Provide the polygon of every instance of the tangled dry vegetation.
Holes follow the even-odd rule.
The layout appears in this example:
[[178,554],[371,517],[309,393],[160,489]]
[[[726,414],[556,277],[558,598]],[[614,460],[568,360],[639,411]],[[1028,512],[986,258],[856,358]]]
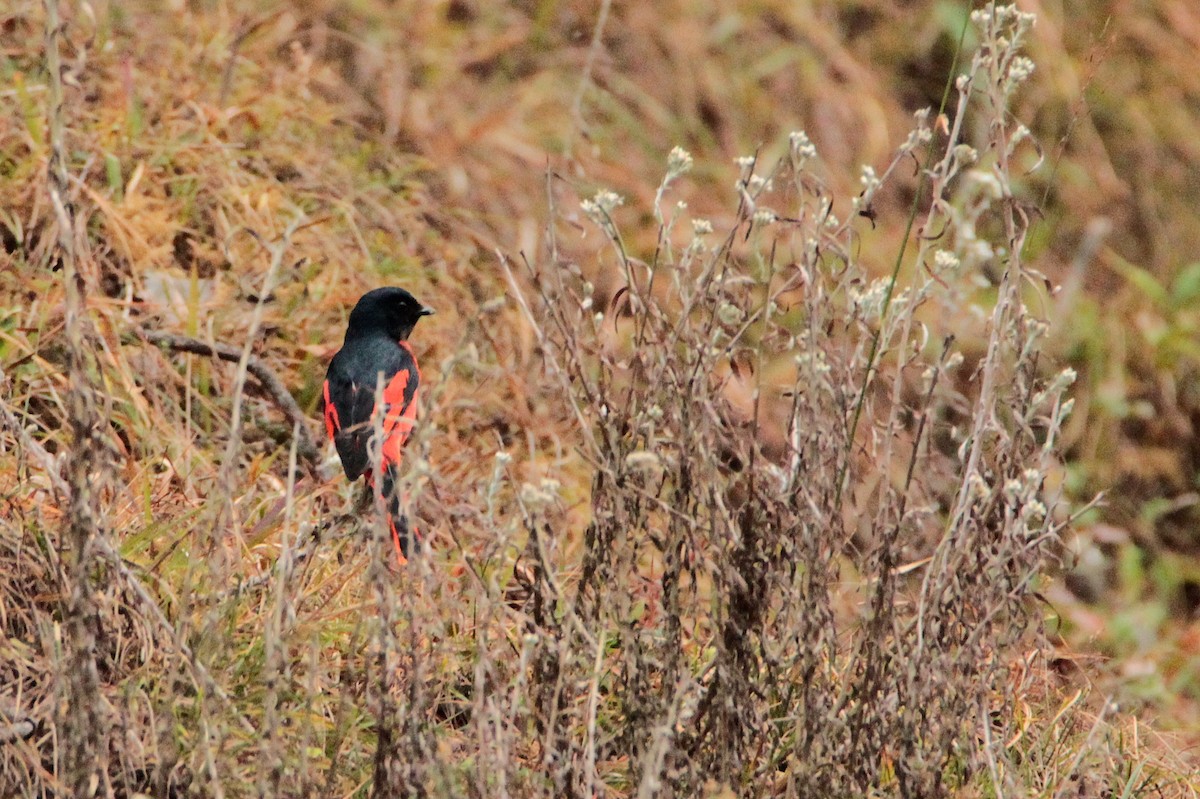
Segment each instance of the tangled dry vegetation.
[[[662,167],[640,161],[666,111],[604,62],[645,53],[650,3],[617,10],[592,47],[590,4],[488,10],[470,3],[410,4],[403,12],[332,2],[236,17],[225,4],[154,13],[135,6],[20,3],[0,21],[7,89],[0,93],[1,224],[7,261],[0,279],[0,493],[0,794],[19,796],[427,796],[1196,795],[1186,764],[1098,692],[1063,677],[1043,625],[1046,590],[1080,510],[1066,498],[1073,375],[1048,343],[1046,281],[1030,261],[1034,215],[1023,170],[1045,155],[1013,110],[1030,77],[1031,15],[990,5],[976,13],[960,59],[884,157],[879,125],[867,131],[877,169],[844,170],[860,153],[814,145],[837,137],[786,129],[734,164],[674,149]],[[315,434],[316,388],[354,298],[378,282],[402,283],[439,312],[415,337],[428,388],[404,486],[434,552],[393,573],[378,525],[348,514],[355,501]],[[684,16],[666,60],[701,65],[676,140],[734,149],[738,107],[710,96],[718,59],[697,59]],[[520,96],[525,138],[500,122],[499,75],[535,76],[543,91]],[[803,33],[851,82],[864,80],[848,51],[811,19]],[[489,111],[439,133],[450,100]],[[629,162],[611,167],[604,148],[637,129]],[[390,58],[395,18],[404,18],[413,60]],[[792,19],[771,6],[761,16],[768,29]],[[543,151],[574,154],[544,170]]]

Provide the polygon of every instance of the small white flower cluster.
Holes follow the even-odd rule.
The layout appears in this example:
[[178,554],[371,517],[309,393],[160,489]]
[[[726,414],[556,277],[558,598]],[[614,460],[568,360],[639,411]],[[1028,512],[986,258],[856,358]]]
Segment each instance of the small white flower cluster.
[[733,304],[728,302],[723,302],[718,308],[716,314],[718,319],[725,325],[731,326],[742,321],[743,314],[740,308]]
[[790,151],[800,162],[817,157],[817,150],[804,130],[790,132],[789,139]]
[[758,226],[767,225],[775,222],[778,218],[774,211],[764,207],[758,207],[755,202],[760,195],[773,189],[773,180],[753,174],[753,168],[757,161],[756,156],[742,156],[734,159],[734,163],[739,167],[740,175],[734,186],[739,195],[750,209],[752,224]]
[[1021,11],[1014,5],[997,6],[993,1],[985,7],[971,12],[970,19],[980,30],[983,38],[992,42],[993,46],[985,51],[998,69],[1003,70],[1003,91],[1005,95],[1010,94],[1033,74],[1035,66],[1033,61],[1025,57],[1016,55],[1022,45],[1023,39],[1036,23],[1036,15]]
[[1044,503],[1037,499],[1031,499],[1022,506],[1022,516],[1026,523],[1026,528],[1027,534],[1031,535],[1039,531],[1038,529],[1048,513],[1048,509]]
[[947,250],[938,250],[934,256],[934,273],[940,275],[957,271],[961,265],[961,259],[954,253]]
[[1073,410],[1075,402],[1074,398],[1068,398],[1060,405],[1058,415],[1056,421],[1059,425],[1063,424],[1071,414]]
[[714,232],[713,224],[708,220],[693,218],[691,222],[692,230],[692,237],[683,254],[680,264],[686,264],[698,254],[704,252],[707,248],[704,237]]
[[495,452],[493,470],[486,492],[488,516],[493,516],[496,508],[495,500],[506,471],[507,467],[512,461],[512,456],[503,450]]
[[590,220],[610,235],[615,234],[615,227],[611,217],[612,212],[624,203],[623,197],[609,190],[599,190],[591,200],[584,199],[580,204],[582,211]]
[[[972,261],[980,265],[990,263],[996,259],[997,255],[990,242],[978,238],[970,242],[968,251]],[[989,280],[984,274],[980,273],[976,275],[976,283],[981,287],[987,287],[991,285]]]
[[523,483],[520,490],[520,497],[523,504],[530,510],[535,510],[553,504],[558,500],[561,483],[553,478],[543,478],[538,485]]
[[1038,533],[1048,513],[1047,507],[1038,497],[1044,477],[1037,469],[1026,469],[1020,479],[1014,478],[1008,480],[1004,487],[1004,495],[1014,508],[1018,509],[1019,517],[1024,524],[1026,535],[1032,536]]
[[1044,339],[1050,330],[1049,324],[1043,320],[1030,317],[1026,323],[1026,330],[1030,340],[1035,342]]
[[816,236],[807,236],[804,242],[803,259],[806,263],[817,263],[820,259],[820,254],[821,242]]
[[863,165],[860,180],[865,195],[871,195],[875,193],[882,184],[874,169],[871,165]]
[[[1043,403],[1048,399],[1054,398],[1073,385],[1077,378],[1077,373],[1073,368],[1067,367],[1058,374],[1045,388],[1034,395],[1032,404],[1035,408]],[[1073,400],[1067,399],[1064,404],[1069,403],[1073,409]],[[1066,412],[1069,414],[1070,408]]]
[[1077,379],[1077,371],[1070,367],[1067,367],[1058,374],[1049,389],[1053,391],[1069,387],[1075,383]]
[[1005,92],[1010,93],[1029,78],[1033,73],[1035,69],[1035,63],[1029,58],[1022,56],[1018,56],[1013,58],[1010,62],[1005,84]]
[[803,374],[812,374],[823,377],[829,374],[832,368],[827,359],[824,350],[818,347],[813,347],[805,345],[794,355],[794,362]]
[[774,188],[773,181],[761,177],[757,175],[751,175],[746,183],[747,187],[755,197],[765,191],[770,191]]
[[753,173],[753,169],[758,159],[754,156],[742,156],[734,159],[734,163],[739,167],[740,175],[734,187],[739,191],[748,190],[752,196],[756,196],[764,191],[769,191],[774,187],[771,180]]
[[877,191],[882,185],[882,180],[871,165],[863,165],[861,170],[860,181],[862,188],[861,194],[853,199],[852,206],[856,212],[865,208],[869,208]]
[[[662,200],[667,189],[672,182],[688,172],[693,168],[694,160],[691,154],[679,146],[674,146],[668,155],[667,162],[667,171],[657,190],[654,202],[654,215],[660,225],[666,224],[661,209]],[[681,201],[676,204],[677,213],[686,209],[686,203]]]
[[970,144],[960,143],[953,148],[953,156],[957,166],[970,166],[978,161],[978,153]]
[[906,140],[900,149],[906,151],[911,151],[920,145],[931,141],[933,137],[932,131],[927,122],[932,109],[926,108],[914,112],[915,128],[910,131]]
[[1023,124],[1018,124],[1010,136],[1008,147],[1010,153],[1014,150],[1016,146],[1026,139],[1031,137],[1031,133],[1028,127]]
[[625,463],[627,467],[633,471],[640,472],[648,472],[657,471],[662,468],[662,460],[659,455],[653,452],[644,450],[639,450],[630,453],[626,456]]
[[967,488],[972,498],[977,501],[981,501],[985,499],[990,495],[991,487],[979,472],[972,471],[967,480]]
[[[870,283],[865,289],[857,290],[852,288],[849,293],[850,300],[861,315],[867,319],[879,317],[883,314],[888,295],[891,280],[887,278],[880,278]],[[906,289],[892,295],[891,305],[900,306],[908,301],[908,293]]]
[[1036,14],[1020,11],[1015,4],[997,6],[993,3],[983,8],[972,11],[970,15],[971,22],[985,32],[991,29],[994,24],[997,31],[1010,24],[1015,27],[1016,32],[1023,34],[1033,27],[1036,22]]
[[1001,181],[992,170],[980,168],[967,172],[967,177],[986,197],[996,200],[1004,197],[1005,189]]
[[1026,469],[1021,479],[1011,478],[1005,483],[1004,490],[1005,496],[1014,502],[1022,502],[1032,497],[1039,488],[1042,480],[1041,476],[1035,469]]
[[666,181],[669,182],[685,174],[691,170],[694,164],[693,156],[687,151],[677,146],[672,149],[668,155]]

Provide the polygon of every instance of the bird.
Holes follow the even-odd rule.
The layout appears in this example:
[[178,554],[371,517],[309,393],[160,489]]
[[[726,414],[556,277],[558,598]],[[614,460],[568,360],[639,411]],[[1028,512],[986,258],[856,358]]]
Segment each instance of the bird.
[[[368,292],[359,299],[350,315],[343,345],[330,362],[322,388],[322,410],[327,434],[335,447],[347,479],[353,482],[361,477],[382,501],[399,564],[408,563],[410,529],[396,489],[403,448],[416,423],[420,369],[408,339],[419,319],[435,313],[402,287],[381,287]],[[381,442],[373,440],[376,429],[381,430]],[[381,475],[381,486],[375,487],[376,471]]]

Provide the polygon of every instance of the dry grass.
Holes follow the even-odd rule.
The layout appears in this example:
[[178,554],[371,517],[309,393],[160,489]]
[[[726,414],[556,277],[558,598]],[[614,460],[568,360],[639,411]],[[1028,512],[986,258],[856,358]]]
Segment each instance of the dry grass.
[[[1191,421],[1189,311],[1170,256],[1194,234],[1161,184],[1123,185],[1105,119],[1163,129],[1128,146],[1151,175],[1194,171],[1183,107],[1157,113],[1140,101],[1090,114],[1080,104],[1106,87],[1131,31],[1169,62],[1195,13],[1177,2],[1093,35],[1046,10],[1027,46],[1040,71],[1011,98],[988,75],[1009,67],[978,60],[973,94],[905,145],[913,108],[939,104],[963,15],[872,3],[801,10],[790,3],[615,5],[601,31],[593,4],[327,3],[296,8],[198,4],[164,13],[126,4],[65,8],[62,35],[45,37],[45,9],[28,1],[0,14],[0,168],[2,433],[0,548],[0,784],[5,795],[844,795],[1195,795],[1178,748],[1117,709],[1044,636],[1040,595],[1049,592],[1077,626],[1089,618],[1049,582],[1071,519],[1064,496],[1124,483],[1106,442],[1154,443],[1097,404],[1119,354],[1105,325],[1057,327],[1057,314],[1085,320],[1093,292],[1114,286],[1068,264],[1089,219],[1104,212],[1118,231],[1097,254],[1149,297],[1126,302],[1172,334],[1144,339],[1166,363],[1147,402]],[[435,553],[393,575],[378,528],[348,516],[355,493],[305,448],[295,412],[263,376],[277,374],[307,412],[354,298],[379,282],[401,283],[439,311],[415,341],[430,389],[405,480]],[[1085,374],[1074,416],[1064,415],[1063,354]],[[1026,176],[1039,151],[1028,142],[1007,150],[1021,118],[1042,135],[1047,164]],[[678,142],[693,152],[695,165],[659,185],[668,149]],[[1178,528],[1186,503],[1149,518],[1139,534]],[[896,167],[862,197],[859,163]],[[625,195],[624,206],[580,205],[599,185]],[[1121,503],[1144,501],[1141,489],[1117,495],[1109,523],[1131,525]],[[1160,456],[1175,476],[1190,431]],[[1067,285],[1055,299],[1044,297],[1038,270]],[[1187,654],[1166,665],[1189,692]],[[805,127],[821,157],[786,134]]]

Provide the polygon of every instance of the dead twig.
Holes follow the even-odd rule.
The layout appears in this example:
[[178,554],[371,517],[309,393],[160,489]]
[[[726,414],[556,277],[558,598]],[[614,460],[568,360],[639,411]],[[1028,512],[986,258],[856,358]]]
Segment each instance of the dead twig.
[[[260,359],[251,354],[246,363],[247,371],[255,377],[274,403],[280,409],[296,431],[298,453],[312,469],[317,470],[321,460],[320,450],[314,443],[308,428],[308,419],[280,378]],[[243,353],[241,349],[223,343],[210,343],[191,337],[140,328],[136,334],[146,342],[175,351],[190,353],[236,363],[241,361]]]

